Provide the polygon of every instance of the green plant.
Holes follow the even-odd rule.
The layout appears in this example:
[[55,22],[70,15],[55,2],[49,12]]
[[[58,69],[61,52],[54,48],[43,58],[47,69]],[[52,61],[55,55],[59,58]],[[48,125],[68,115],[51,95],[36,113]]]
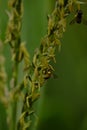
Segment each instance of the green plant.
[[[65,0],[67,1],[62,0],[56,1],[55,7],[51,15],[48,16],[48,28],[47,33],[42,40],[39,48],[35,50],[35,53],[33,57],[33,61],[30,60],[30,55],[27,50],[25,46],[25,43],[21,41],[21,23],[23,12],[23,1],[21,0],[9,0],[9,4],[10,12],[8,10],[7,12],[9,19],[6,34],[6,38],[5,43],[8,43],[10,46],[12,54],[12,61],[13,69],[12,73],[11,86],[10,91],[6,86],[6,75],[5,71],[3,67],[4,63],[4,59],[3,56],[0,57],[1,61],[2,61],[0,65],[1,66],[0,71],[1,72],[0,77],[0,82],[1,96],[0,94],[1,99],[5,106],[7,110],[8,118],[8,125],[10,130],[14,130],[16,129],[21,130],[25,130],[31,126],[32,122],[33,122],[32,117],[35,116],[35,112],[33,109],[33,105],[36,100],[40,97],[40,89],[49,78],[53,76],[54,69],[52,65],[51,66],[51,61],[52,61],[56,62],[55,55],[55,53],[56,49],[60,50],[61,44],[60,40],[62,37],[66,29],[66,19],[75,9],[80,10],[80,4],[82,4],[82,3],[76,0]],[[18,67],[20,62],[24,61],[24,65],[23,70],[25,72],[23,80],[19,84],[18,79],[19,72]],[[17,120],[17,105],[19,101],[20,103],[20,99],[21,97],[22,104],[21,113]],[[78,23],[77,19],[81,21],[81,18],[78,17],[78,12],[77,12],[74,17],[74,21]],[[2,54],[2,49],[1,51],[1,56]],[[2,47],[2,42],[1,45]]]

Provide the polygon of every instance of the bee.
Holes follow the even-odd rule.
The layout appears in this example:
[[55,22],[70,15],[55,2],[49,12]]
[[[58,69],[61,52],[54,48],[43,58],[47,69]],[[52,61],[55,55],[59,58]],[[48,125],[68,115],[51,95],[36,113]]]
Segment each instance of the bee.
[[53,67],[52,69],[49,65],[47,68],[45,68],[42,70],[43,78],[46,80],[52,77],[55,78],[57,78],[57,75],[53,73],[54,69],[53,71]]
[[71,25],[75,23],[79,24],[83,23],[83,24],[87,25],[87,19],[86,21],[83,17],[83,11],[79,9],[80,10],[77,10],[75,15],[74,18],[74,20],[73,18],[69,24]]

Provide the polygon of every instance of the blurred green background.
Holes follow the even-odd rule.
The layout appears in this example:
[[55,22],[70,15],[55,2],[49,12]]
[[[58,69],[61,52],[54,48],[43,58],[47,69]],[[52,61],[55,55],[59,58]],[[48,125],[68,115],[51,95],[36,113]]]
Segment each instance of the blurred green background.
[[[69,23],[72,18],[72,16],[68,18],[67,23],[67,28],[65,33],[63,39],[61,39],[62,45],[61,52],[56,52],[56,58],[57,62],[54,66],[56,75],[57,73],[58,79],[49,79],[49,80],[46,85],[42,88],[41,92],[41,96],[39,100],[38,109],[39,122],[37,128],[37,130],[48,130],[48,129],[52,130],[56,129],[57,130],[87,130],[87,26],[82,24],[80,25],[75,24],[75,25],[70,26]],[[25,41],[28,49],[31,55],[31,60],[33,55],[35,48],[39,47],[41,39],[46,33],[47,29],[47,15],[51,13],[54,7],[55,0],[34,0],[30,1],[28,0],[24,0],[24,12],[22,30],[22,41]],[[0,0],[0,35],[3,40],[5,36],[5,31],[7,23],[8,18],[5,12],[7,9],[7,0],[3,1],[4,0]],[[11,64],[10,57],[11,59],[9,48],[10,47],[6,45],[4,51],[4,53],[6,57],[6,70],[9,75],[8,77],[8,81],[10,80],[11,76],[11,69],[12,69],[10,65]],[[0,130],[7,130],[6,119],[5,117],[6,115],[4,108],[2,104],[0,104]],[[87,20],[87,5],[82,5],[83,11],[86,18]]]

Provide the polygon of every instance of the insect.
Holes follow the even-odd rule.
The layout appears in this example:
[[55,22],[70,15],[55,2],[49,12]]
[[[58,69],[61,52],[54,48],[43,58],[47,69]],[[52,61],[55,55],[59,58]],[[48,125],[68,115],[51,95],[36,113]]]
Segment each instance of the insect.
[[52,77],[55,78],[57,78],[57,75],[52,72],[54,71],[49,65],[48,67],[43,69],[42,72],[44,79],[46,80]]
[[86,25],[87,25],[87,20],[84,19],[82,10],[77,10],[75,15],[74,18],[74,20],[73,18],[69,24],[71,25],[75,23],[81,24],[82,23]]

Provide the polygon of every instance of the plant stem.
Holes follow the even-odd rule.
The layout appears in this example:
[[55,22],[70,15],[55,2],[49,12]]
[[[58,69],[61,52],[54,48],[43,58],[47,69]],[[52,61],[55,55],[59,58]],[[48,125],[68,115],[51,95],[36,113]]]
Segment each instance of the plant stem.
[[23,4],[22,1],[23,0],[9,0],[8,3],[10,9],[10,13],[8,10],[7,12],[9,19],[7,29],[6,42],[9,43],[9,44],[11,48],[12,56],[13,66],[12,70],[13,68],[12,73],[12,80],[11,80],[12,82],[10,92],[10,98],[9,96],[10,101],[9,103],[10,105],[8,109],[9,109],[10,117],[8,114],[9,122],[9,129],[12,130],[16,130],[17,124],[17,101],[16,94],[14,92],[16,91],[14,91],[18,86],[18,76],[19,74],[18,69],[19,63],[22,59],[22,53],[20,53],[21,40],[20,35],[21,29],[22,13],[23,6],[21,5]]
[[[11,108],[12,107],[11,120],[10,130],[16,130],[16,126],[17,114],[17,100],[14,99],[14,102],[13,100],[11,106],[12,104]],[[14,68],[13,72],[14,84],[14,89],[17,85],[18,77],[18,62],[14,61],[14,66],[13,70]]]

